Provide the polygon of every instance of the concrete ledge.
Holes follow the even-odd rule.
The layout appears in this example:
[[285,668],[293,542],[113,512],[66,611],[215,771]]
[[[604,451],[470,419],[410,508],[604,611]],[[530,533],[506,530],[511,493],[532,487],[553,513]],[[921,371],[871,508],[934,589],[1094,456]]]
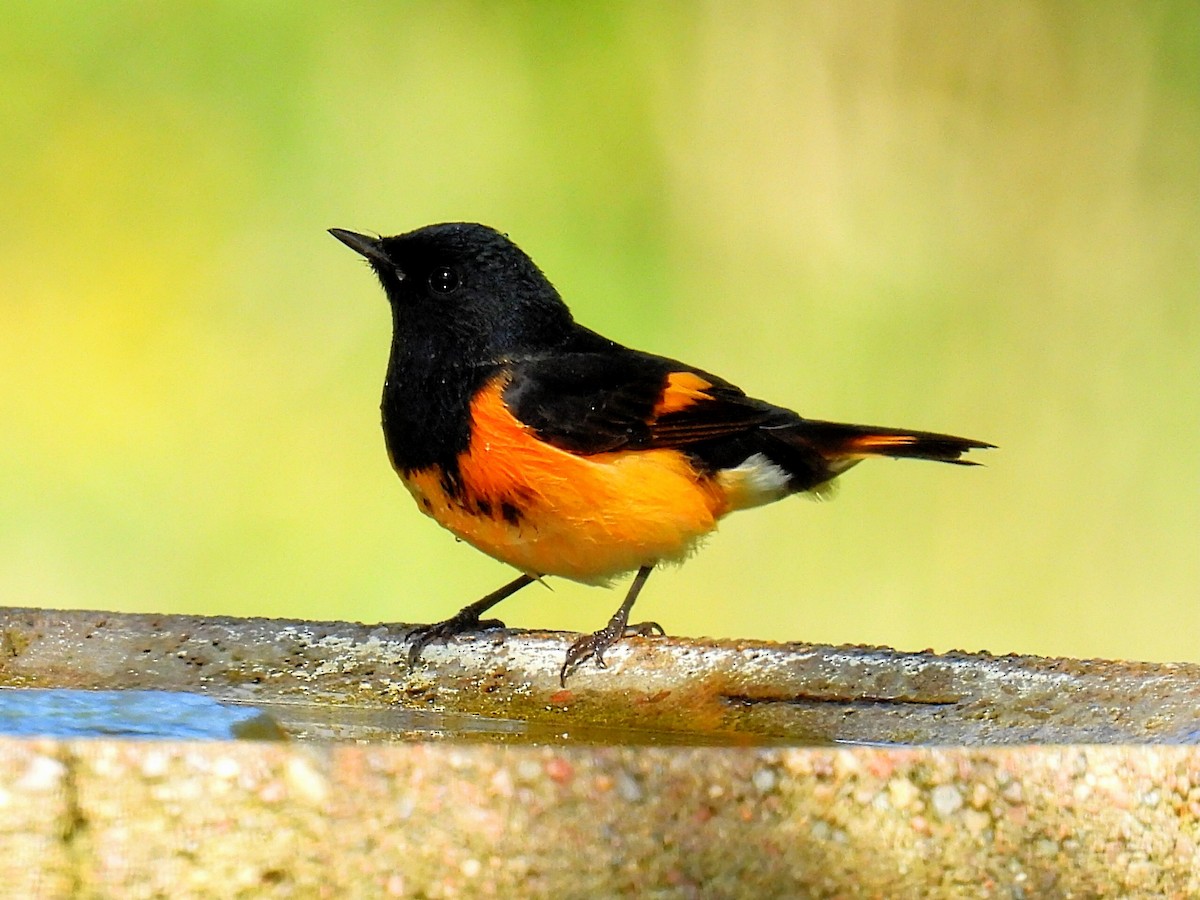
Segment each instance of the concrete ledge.
[[1200,746],[1200,667],[962,655],[905,654],[882,649],[656,639],[630,639],[612,651],[609,670],[583,669],[562,689],[556,676],[570,636],[538,633],[464,639],[430,648],[425,664],[409,671],[404,627],[7,609],[0,616],[0,689],[23,688],[179,691],[261,708],[282,726],[288,740],[230,742],[0,738],[0,893],[22,897],[609,897],[917,897],[1200,896]]
[[964,654],[903,653],[880,648],[631,637],[610,650],[607,670],[585,665],[561,688],[557,674],[572,635],[538,632],[464,638],[428,647],[421,665],[408,669],[406,626],[10,609],[0,613],[0,686],[181,690],[265,707],[295,735],[303,737],[419,737],[428,731],[499,740],[585,740],[606,743],[725,743],[826,744],[841,742],[962,745],[1120,743],[1193,743],[1200,740],[1200,665],[1164,665]]

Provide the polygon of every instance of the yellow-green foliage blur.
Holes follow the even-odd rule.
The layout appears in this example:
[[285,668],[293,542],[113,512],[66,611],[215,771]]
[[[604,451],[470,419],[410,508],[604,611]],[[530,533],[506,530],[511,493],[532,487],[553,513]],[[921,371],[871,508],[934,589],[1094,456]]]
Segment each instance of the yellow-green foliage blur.
[[[326,228],[395,233],[440,220],[482,220],[508,233],[542,265],[584,323],[634,346],[685,359],[812,417],[947,431],[998,443],[979,470],[888,460],[855,468],[832,504],[793,499],[734,517],[683,567],[654,574],[637,610],[674,633],[1153,659],[1200,659],[1200,16],[1195,3],[471,4],[234,2],[8,4],[0,28],[0,603],[18,605],[400,621],[439,619],[512,577],[509,570],[454,540],[421,515],[387,465],[377,415],[391,320],[372,274]],[[510,625],[594,630],[609,617],[621,594],[555,581],[553,594],[533,587],[500,608]]]

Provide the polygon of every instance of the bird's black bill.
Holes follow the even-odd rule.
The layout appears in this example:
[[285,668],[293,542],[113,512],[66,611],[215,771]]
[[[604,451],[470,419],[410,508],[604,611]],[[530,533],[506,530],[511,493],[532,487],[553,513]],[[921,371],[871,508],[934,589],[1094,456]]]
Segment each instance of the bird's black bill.
[[347,230],[335,228],[330,228],[329,233],[367,259],[373,263],[389,264],[389,260],[382,247],[381,239],[373,238]]

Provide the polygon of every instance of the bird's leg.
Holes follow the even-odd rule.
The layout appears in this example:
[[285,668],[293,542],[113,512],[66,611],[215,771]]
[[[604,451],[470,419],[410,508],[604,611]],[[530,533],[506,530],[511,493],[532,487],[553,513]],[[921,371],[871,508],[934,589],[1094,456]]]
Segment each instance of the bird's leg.
[[446,639],[462,633],[504,627],[504,623],[497,619],[481,620],[480,615],[538,578],[532,575],[522,574],[511,582],[463,608],[453,616],[441,622],[415,627],[406,635],[412,639],[408,660],[410,668],[415,667],[427,645],[435,640]]
[[646,635],[666,633],[658,623],[648,622],[632,626],[628,625],[629,614],[652,569],[652,565],[641,566],[635,577],[623,602],[605,627],[594,633],[582,636],[570,646],[560,673],[560,683],[565,687],[566,676],[575,668],[593,656],[601,667],[605,666],[603,655],[617,640],[628,634]]

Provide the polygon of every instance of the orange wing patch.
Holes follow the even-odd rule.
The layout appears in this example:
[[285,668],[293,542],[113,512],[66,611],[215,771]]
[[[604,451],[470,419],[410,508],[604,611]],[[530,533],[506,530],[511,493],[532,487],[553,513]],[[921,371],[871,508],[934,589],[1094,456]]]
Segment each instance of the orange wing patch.
[[[557,575],[596,584],[645,564],[682,559],[730,508],[722,485],[696,471],[683,453],[667,448],[579,456],[543,442],[511,414],[501,398],[505,382],[502,376],[482,389],[472,403],[472,428],[469,449],[458,457],[462,496],[448,495],[435,468],[411,473],[404,481],[423,510],[450,531],[490,555],[530,574]],[[675,410],[691,402],[707,382],[689,373],[679,373],[670,380],[663,399]]]
[[712,398],[705,392],[712,388],[712,384],[697,374],[690,372],[673,372],[668,375],[667,383],[659,400],[653,409],[656,417],[683,410],[696,403]]

